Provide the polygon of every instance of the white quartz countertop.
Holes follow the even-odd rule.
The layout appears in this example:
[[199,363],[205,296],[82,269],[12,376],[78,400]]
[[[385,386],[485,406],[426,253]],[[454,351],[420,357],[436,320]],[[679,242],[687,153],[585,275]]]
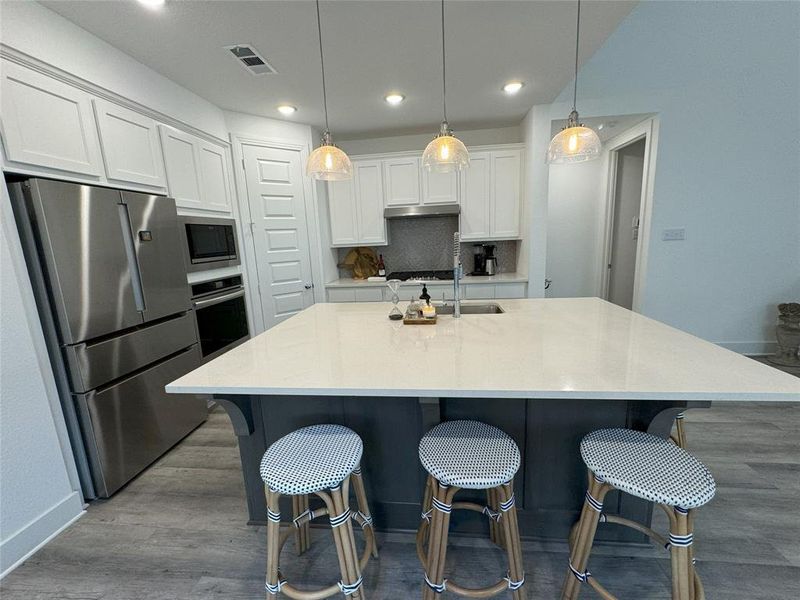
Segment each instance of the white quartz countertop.
[[643,316],[595,298],[572,299],[532,299],[496,301],[508,312],[496,315],[440,316],[436,325],[409,326],[387,319],[390,303],[316,304],[168,385],[168,393],[292,395],[399,396],[433,397],[635,399],[654,400],[775,400],[800,401],[800,379]]
[[[527,276],[519,273],[501,273],[493,276],[476,276],[466,275],[461,280],[461,285],[486,284],[513,283],[525,283],[529,280]],[[345,287],[386,287],[386,282],[379,282],[346,278],[341,278],[324,284],[326,288]],[[431,285],[453,285],[453,280],[409,280],[401,283],[401,286],[420,286],[422,282]]]

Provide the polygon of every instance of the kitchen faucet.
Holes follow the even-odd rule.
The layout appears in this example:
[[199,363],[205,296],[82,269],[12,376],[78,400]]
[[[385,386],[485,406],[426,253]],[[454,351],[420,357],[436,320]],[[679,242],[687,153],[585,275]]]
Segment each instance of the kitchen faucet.
[[463,266],[461,262],[461,253],[460,234],[458,231],[454,233],[453,248],[453,268],[454,290],[454,307],[453,318],[460,318],[461,314],[461,297],[460,282],[463,272]]

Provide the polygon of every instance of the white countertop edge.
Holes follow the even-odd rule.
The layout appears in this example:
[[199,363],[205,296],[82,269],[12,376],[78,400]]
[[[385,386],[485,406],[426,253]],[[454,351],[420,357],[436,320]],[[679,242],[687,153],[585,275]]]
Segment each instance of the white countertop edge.
[[557,400],[562,399],[599,400],[677,401],[698,402],[714,401],[759,402],[769,401],[782,402],[800,402],[800,397],[793,393],[770,392],[757,394],[746,393],[694,392],[597,392],[539,390],[535,391],[519,390],[470,390],[460,389],[452,390],[430,389],[353,389],[309,388],[305,389],[291,388],[265,388],[241,386],[232,387],[222,386],[183,386],[170,384],[165,387],[167,393],[176,394],[252,395],[275,396],[279,395],[294,396],[356,396],[399,397],[519,399]]
[[[522,274],[516,273],[502,273],[494,276],[464,276],[461,280],[462,285],[517,283],[528,283],[528,277]],[[357,280],[349,278],[340,278],[324,284],[326,288],[369,287],[386,287],[386,282],[378,281]],[[406,286],[419,286],[423,283],[430,285],[453,285],[453,280],[431,280],[433,281],[408,280],[401,283],[401,287]]]

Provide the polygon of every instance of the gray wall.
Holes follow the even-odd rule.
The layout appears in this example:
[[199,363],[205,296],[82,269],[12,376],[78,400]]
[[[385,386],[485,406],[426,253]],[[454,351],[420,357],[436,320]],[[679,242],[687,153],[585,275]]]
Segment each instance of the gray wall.
[[[452,243],[453,235],[458,227],[458,217],[452,216],[441,217],[392,219],[388,221],[389,246],[374,247],[377,253],[383,255],[387,270],[387,274],[393,271],[452,269]],[[495,254],[498,258],[499,273],[516,271],[517,241],[491,242],[497,246]],[[473,244],[478,242],[464,242],[462,246],[462,260],[467,273],[473,269]],[[343,260],[351,248],[339,248],[339,263]],[[340,270],[340,277],[351,277],[350,271]]]

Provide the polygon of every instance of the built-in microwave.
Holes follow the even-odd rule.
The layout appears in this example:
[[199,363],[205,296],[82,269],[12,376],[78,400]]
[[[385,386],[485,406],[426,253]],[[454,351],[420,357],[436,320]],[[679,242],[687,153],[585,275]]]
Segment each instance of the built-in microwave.
[[181,218],[181,223],[186,253],[187,271],[193,272],[231,266],[240,264],[237,241],[235,220],[231,219],[204,217],[186,216]]

